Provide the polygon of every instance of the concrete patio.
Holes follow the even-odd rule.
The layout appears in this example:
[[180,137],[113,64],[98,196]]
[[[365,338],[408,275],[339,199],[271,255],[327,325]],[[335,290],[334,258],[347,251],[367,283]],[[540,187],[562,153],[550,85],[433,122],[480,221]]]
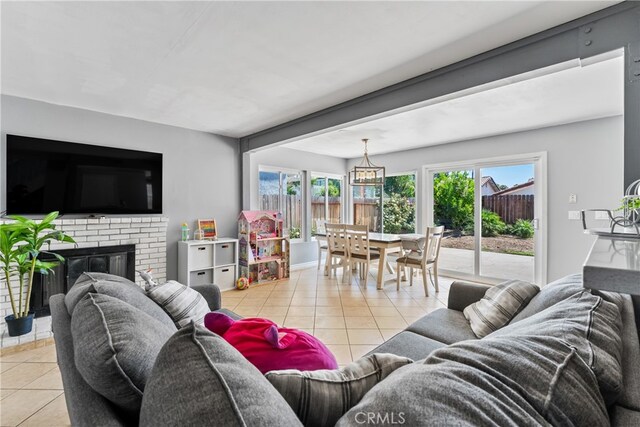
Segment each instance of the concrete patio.
[[[480,275],[490,277],[508,279],[517,279],[534,282],[534,257],[518,255],[489,252],[482,252],[481,255]],[[465,249],[441,248],[439,259],[439,270],[446,270],[457,271],[465,273],[473,274],[474,251]]]

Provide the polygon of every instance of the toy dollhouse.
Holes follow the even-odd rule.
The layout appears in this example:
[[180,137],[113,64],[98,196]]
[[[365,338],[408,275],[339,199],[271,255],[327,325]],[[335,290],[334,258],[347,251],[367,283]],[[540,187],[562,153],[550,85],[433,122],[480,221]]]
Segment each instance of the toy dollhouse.
[[240,277],[245,277],[249,279],[250,284],[263,283],[289,278],[289,238],[284,236],[284,230],[282,216],[278,211],[242,211],[238,217],[239,241],[239,253]]

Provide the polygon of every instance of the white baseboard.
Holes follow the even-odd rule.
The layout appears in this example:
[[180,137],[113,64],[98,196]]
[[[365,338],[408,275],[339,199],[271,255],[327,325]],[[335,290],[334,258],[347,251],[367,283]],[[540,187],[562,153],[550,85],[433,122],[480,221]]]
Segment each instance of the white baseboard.
[[313,261],[309,262],[296,264],[291,265],[290,270],[291,271],[296,271],[314,267],[317,267],[317,261]]

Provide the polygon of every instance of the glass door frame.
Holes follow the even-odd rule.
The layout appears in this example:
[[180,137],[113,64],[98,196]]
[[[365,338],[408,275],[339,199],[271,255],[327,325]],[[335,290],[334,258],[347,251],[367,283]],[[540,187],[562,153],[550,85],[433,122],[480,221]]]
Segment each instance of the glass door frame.
[[[312,171],[308,171],[309,181],[309,209],[311,212],[311,201],[312,195],[311,180],[314,178],[326,178],[325,183],[325,215],[328,210],[328,179],[340,180],[342,184],[341,187],[340,202],[341,204],[340,213],[343,224],[346,220],[348,211],[346,207],[348,198],[347,189],[351,187],[347,182],[346,176],[340,174]],[[311,213],[310,211],[309,218],[309,224],[308,228],[310,234],[311,240],[316,241],[315,236],[311,235],[312,222]]]
[[494,284],[502,282],[507,279],[484,276],[480,274],[482,197],[481,192],[481,170],[488,167],[511,166],[525,164],[533,164],[535,184],[534,189],[534,226],[535,230],[534,241],[534,282],[541,286],[547,283],[547,236],[548,230],[547,223],[547,152],[540,152],[454,162],[428,165],[423,166],[424,185],[422,187],[422,214],[423,224],[434,224],[433,209],[434,205],[433,194],[434,174],[456,170],[474,170],[474,273],[470,274],[439,269],[443,274],[452,277]]

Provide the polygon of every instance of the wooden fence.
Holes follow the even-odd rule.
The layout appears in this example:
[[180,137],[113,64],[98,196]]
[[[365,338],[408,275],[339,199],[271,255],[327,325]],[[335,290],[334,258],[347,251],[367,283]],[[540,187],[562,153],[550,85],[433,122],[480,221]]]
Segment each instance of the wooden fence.
[[510,224],[515,223],[517,219],[534,220],[534,195],[491,195],[489,196],[482,196],[482,204],[483,208],[497,213],[505,223]]

